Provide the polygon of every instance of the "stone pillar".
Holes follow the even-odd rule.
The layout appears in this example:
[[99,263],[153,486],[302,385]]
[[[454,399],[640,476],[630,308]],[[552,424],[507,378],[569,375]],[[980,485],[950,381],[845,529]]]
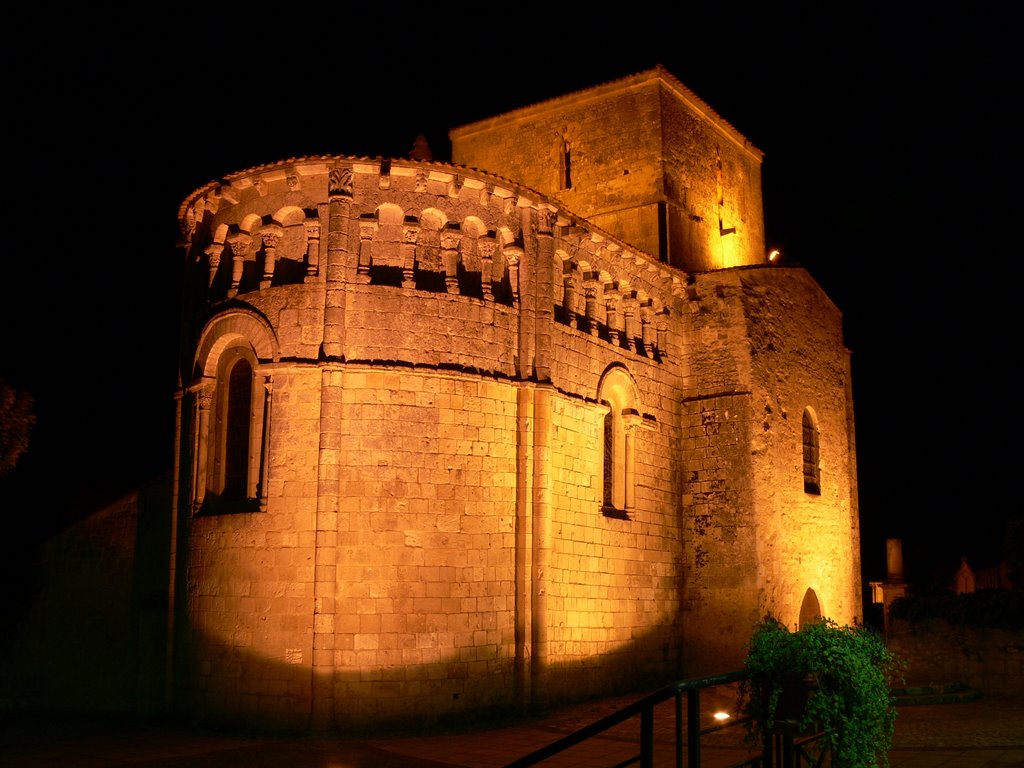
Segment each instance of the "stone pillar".
[[622,415],[625,447],[624,466],[624,478],[625,486],[624,507],[627,512],[631,511],[636,507],[635,490],[635,445],[636,437],[641,425],[642,418],[637,410],[631,408],[623,410]]
[[481,273],[481,283],[483,298],[486,301],[493,301],[493,255],[497,246],[493,239],[480,237],[477,244],[480,259]]
[[346,276],[349,260],[349,223],[352,199],[352,173],[348,167],[331,169],[329,177],[329,208],[327,262],[325,273],[326,284],[322,352],[325,359],[341,360],[344,354]]
[[454,226],[450,223],[440,235],[442,265],[445,275],[445,281],[446,289],[449,294],[457,295],[460,293],[458,281],[458,266],[459,256],[458,252],[460,237],[458,230],[447,228]]
[[251,236],[245,233],[239,233],[228,238],[232,251],[232,276],[228,296],[233,297],[237,295],[244,270],[244,261],[251,245]]
[[358,282],[366,283],[370,283],[370,268],[373,262],[372,256],[373,238],[377,230],[377,225],[375,221],[359,221],[359,248],[357,270],[357,276]]
[[588,331],[591,336],[597,336],[599,332],[598,320],[596,315],[597,297],[597,293],[599,282],[599,277],[597,272],[589,272],[583,275],[583,281],[585,297],[585,315],[588,327]]
[[314,594],[311,725],[315,732],[328,732],[335,724],[336,708],[335,697],[337,668],[335,623],[338,556],[338,518],[341,472],[341,447],[343,408],[343,370],[332,363],[322,370],[318,457],[317,498],[314,561]]
[[274,225],[270,225],[261,231],[264,248],[264,264],[262,277],[260,285],[261,290],[268,289],[271,285],[275,269],[276,257],[276,250],[283,233],[281,227]]
[[221,256],[225,245],[221,243],[212,243],[206,247],[205,252],[208,258],[209,267],[208,288],[212,288],[220,262]]
[[515,541],[515,612],[514,641],[515,645],[514,676],[516,710],[521,714],[527,714],[532,697],[531,691],[533,655],[533,586],[532,549],[533,525],[532,517],[533,475],[531,469],[533,462],[533,442],[531,434],[533,423],[533,390],[522,386],[517,392],[517,430],[516,463],[517,467]]
[[571,262],[565,262],[563,269],[563,310],[568,324],[571,328],[576,329],[578,324],[575,309],[575,287]]
[[624,295],[622,301],[622,312],[623,316],[622,327],[622,334],[625,345],[630,351],[636,351],[636,346],[634,320],[638,304],[635,290]]
[[[554,294],[555,279],[554,270],[554,242],[553,235],[554,213],[546,209],[537,210],[536,253],[533,262],[535,266],[535,278],[534,295],[538,298],[535,303],[535,356],[534,369],[538,382],[551,381],[551,367],[554,354],[552,347],[552,335],[554,320],[554,309],[550,299]],[[546,300],[538,297],[547,297]]]
[[268,376],[264,380],[264,399],[262,433],[258,457],[259,465],[258,469],[259,475],[257,491],[260,510],[266,512],[268,504],[268,483],[269,463],[268,459],[270,446],[273,388],[272,377]]
[[551,697],[549,687],[550,647],[547,606],[550,576],[548,571],[551,548],[551,453],[550,444],[553,389],[549,386],[539,386],[534,391],[532,490],[532,570],[531,613],[532,623],[531,706],[534,714],[543,714],[549,710]]
[[404,288],[412,288],[415,284],[415,266],[416,246],[420,226],[407,224],[402,229],[402,241],[400,245],[400,256],[402,272],[402,284]]
[[193,501],[192,506],[193,512],[198,511],[204,503],[207,484],[207,470],[209,458],[208,448],[211,411],[215,386],[215,381],[205,377],[196,393],[197,397],[197,405],[196,424],[194,440],[196,445],[195,457],[195,464],[193,470]]
[[641,351],[645,354],[653,355],[655,344],[652,336],[653,332],[652,321],[652,308],[653,304],[652,300],[648,299],[639,306],[639,314],[641,326],[640,337]]
[[668,333],[668,309],[666,308],[660,312],[661,318],[657,324],[657,348],[660,359],[668,359],[667,339]]
[[617,285],[613,283],[604,284],[604,290],[603,294],[605,299],[606,321],[609,341],[616,346],[620,345],[622,335],[619,321],[618,312],[621,297]]
[[902,543],[900,539],[886,539],[886,547],[887,581],[893,583],[904,581],[902,549]]
[[307,247],[306,252],[306,274],[303,282],[308,282],[318,275],[319,267],[320,237],[321,226],[318,218],[307,218],[304,223],[306,232]]

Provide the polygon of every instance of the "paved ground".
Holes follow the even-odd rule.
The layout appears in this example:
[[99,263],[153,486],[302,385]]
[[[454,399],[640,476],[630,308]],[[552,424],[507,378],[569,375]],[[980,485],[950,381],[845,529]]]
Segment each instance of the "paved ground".
[[[163,722],[92,717],[34,717],[8,714],[0,717],[0,766],[15,768],[123,768],[127,766],[153,768],[482,768],[499,768],[615,710],[638,697],[625,697],[598,701],[557,711],[549,717],[490,727],[429,734],[331,739],[257,737],[189,728]],[[1024,692],[1018,697],[984,697],[973,702],[900,707],[894,745],[889,757],[892,768],[1024,768]],[[614,766],[638,754],[638,723],[632,721],[540,764],[546,768]],[[721,768],[741,762],[748,754],[740,736],[721,733],[702,740],[701,766]],[[660,707],[655,716],[656,766],[674,766],[673,707]]]

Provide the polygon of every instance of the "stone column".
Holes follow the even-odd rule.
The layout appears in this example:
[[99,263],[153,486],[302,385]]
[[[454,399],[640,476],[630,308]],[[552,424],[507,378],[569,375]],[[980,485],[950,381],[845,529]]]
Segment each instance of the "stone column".
[[283,233],[281,227],[274,225],[270,225],[261,231],[264,248],[264,264],[262,278],[260,284],[260,289],[265,290],[271,286],[275,270],[276,256],[276,250]]
[[481,283],[483,299],[488,302],[493,301],[493,255],[496,248],[496,244],[494,240],[489,238],[482,237],[478,239],[477,247],[480,259],[481,275]]
[[605,300],[606,320],[609,341],[614,345],[619,346],[621,343],[622,334],[619,319],[618,312],[621,296],[618,287],[615,283],[605,283],[603,294]]
[[338,519],[341,473],[341,452],[343,405],[343,371],[337,364],[328,364],[322,371],[319,431],[316,524],[315,534],[313,643],[311,726],[315,732],[327,732],[335,725],[337,672],[335,623],[338,556]]
[[209,267],[208,288],[212,288],[220,262],[222,253],[225,246],[221,243],[212,243],[206,247],[205,252],[208,258]]
[[[449,294],[458,295],[460,292],[458,282],[458,252],[460,237],[458,231],[447,228],[441,232],[440,239],[442,264],[445,274],[445,281],[446,289]],[[449,223],[448,227],[453,226]]]
[[306,274],[303,282],[308,282],[318,275],[319,267],[320,235],[321,228],[319,218],[307,218],[304,223],[306,232],[307,247],[306,252]]
[[622,301],[622,312],[623,316],[622,327],[622,336],[626,347],[631,351],[636,351],[636,343],[634,325],[634,320],[638,303],[635,290],[624,295]]
[[583,283],[585,298],[585,315],[588,327],[588,331],[591,336],[597,336],[599,332],[598,320],[596,314],[597,298],[597,294],[599,282],[599,277],[597,272],[586,272],[583,277]]
[[550,441],[552,425],[551,416],[553,389],[549,386],[539,386],[534,390],[533,421],[532,512],[531,521],[532,545],[531,644],[532,648],[531,681],[531,705],[535,714],[544,714],[550,708],[549,671],[550,642],[548,629],[549,619],[547,610],[550,576],[548,571],[551,548],[551,456]]
[[402,284],[404,288],[413,288],[415,284],[415,266],[416,246],[419,230],[419,225],[405,225],[402,229],[403,238],[400,247],[400,256],[402,268]]
[[268,459],[270,446],[273,388],[273,382],[271,376],[266,376],[264,380],[264,395],[262,437],[258,457],[259,465],[258,469],[259,475],[257,494],[261,511],[266,511],[268,504],[268,481],[269,463]]
[[625,447],[624,454],[624,507],[627,512],[634,510],[636,505],[635,490],[635,446],[636,438],[640,428],[642,418],[637,410],[630,408],[622,411]]
[[338,360],[343,359],[344,349],[346,282],[346,274],[349,263],[349,226],[352,198],[352,173],[348,167],[331,169],[329,180],[329,198],[327,264],[325,271],[325,300],[322,350],[324,358]]
[[563,275],[563,310],[568,324],[571,328],[576,329],[578,324],[575,309],[575,287],[571,262],[566,262],[564,266]]
[[197,407],[195,437],[196,451],[192,454],[196,457],[193,469],[193,501],[192,505],[193,513],[197,512],[202,506],[205,500],[209,454],[208,450],[211,413],[215,388],[215,381],[205,376],[196,392]]
[[655,344],[652,338],[652,323],[653,303],[651,299],[648,299],[639,306],[640,328],[640,343],[642,347],[641,351],[645,354],[653,356]]
[[245,233],[239,233],[228,238],[232,251],[232,275],[230,287],[228,294],[229,298],[237,295],[244,270],[244,261],[251,245],[251,236]]

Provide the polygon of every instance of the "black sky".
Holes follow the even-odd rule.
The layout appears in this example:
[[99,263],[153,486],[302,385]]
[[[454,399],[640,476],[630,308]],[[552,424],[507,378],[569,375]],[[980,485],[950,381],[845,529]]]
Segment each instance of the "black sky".
[[583,22],[570,6],[511,4],[494,17],[491,6],[428,6],[407,17],[334,5],[320,9],[186,8],[132,19],[121,10],[89,8],[48,15],[31,11],[7,25],[4,59],[8,169],[4,190],[5,246],[0,272],[0,375],[34,393],[39,420],[28,456],[0,486],[4,517],[17,522],[12,540],[34,538],[171,467],[181,251],[176,250],[178,205],[196,188],[231,172],[291,157],[320,154],[406,156],[422,131],[439,161],[448,158],[448,129],[662,64],[764,152],[763,181],[768,242],[807,268],[841,309],[853,362],[865,579],[884,578],[885,538],[903,538],[908,576],[955,569],[962,554],[977,568],[995,564],[1004,521],[1023,512],[1015,492],[1021,413],[1015,379],[1018,325],[1012,263],[1019,258],[1019,53],[1010,19],[966,7],[875,12],[812,11],[785,3],[752,15],[680,5],[668,16]]

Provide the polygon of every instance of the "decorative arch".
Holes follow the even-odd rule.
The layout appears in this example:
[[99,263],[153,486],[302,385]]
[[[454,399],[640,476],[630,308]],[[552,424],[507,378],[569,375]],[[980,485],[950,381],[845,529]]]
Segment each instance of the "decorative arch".
[[261,362],[277,362],[280,357],[278,342],[269,324],[261,316],[250,310],[234,309],[225,312],[210,320],[201,333],[194,364],[197,375],[208,376],[215,375],[217,359],[221,352],[237,338],[245,339],[252,347],[257,360]]
[[266,474],[272,394],[271,380],[261,369],[262,363],[279,359],[276,339],[268,325],[254,313],[235,309],[214,318],[203,331],[195,361],[196,380],[191,390],[196,394],[195,435],[197,446],[193,468],[193,508],[196,513],[212,514],[258,511],[266,508]]
[[635,467],[636,437],[640,423],[640,402],[637,387],[631,375],[624,366],[616,364],[607,368],[602,376],[598,388],[598,401],[607,408],[603,420],[603,488],[602,511],[605,515],[628,519],[630,513],[635,507]]

